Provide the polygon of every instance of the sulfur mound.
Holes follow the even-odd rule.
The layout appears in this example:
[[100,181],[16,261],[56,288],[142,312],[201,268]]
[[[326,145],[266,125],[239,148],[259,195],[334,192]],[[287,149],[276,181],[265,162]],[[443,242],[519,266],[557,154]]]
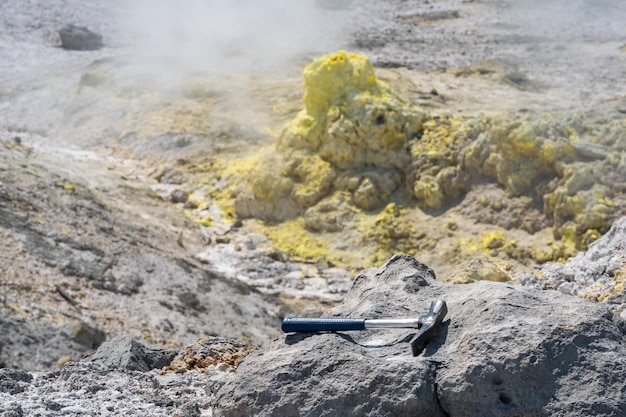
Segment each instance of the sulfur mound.
[[[362,55],[340,51],[320,58],[305,67],[303,75],[305,88],[304,108],[285,128],[277,144],[278,155],[271,155],[252,171],[238,196],[235,208],[239,216],[260,218],[270,220],[283,220],[302,213],[338,191],[350,193],[352,203],[359,208],[370,210],[384,206],[393,192],[402,184],[411,164],[409,142],[421,134],[425,114],[393,93],[385,84],[377,80],[369,59]],[[290,208],[275,211],[277,206]],[[319,226],[311,224],[313,230]]]
[[423,114],[396,95],[382,83],[377,80],[371,63],[365,56],[341,51],[331,55],[326,55],[308,65],[304,71],[304,82],[306,89],[304,100],[305,107],[284,131],[278,146],[280,151],[287,155],[299,151],[316,154],[340,170],[362,169],[367,166],[403,170],[411,160],[407,147],[407,141],[421,133]]
[[[303,74],[305,92],[302,109],[283,130],[274,148],[264,156],[258,155],[244,163],[249,168],[236,175],[236,186],[225,194],[234,199],[233,214],[240,218],[251,218],[279,222],[290,221],[287,235],[294,236],[314,232],[320,235],[343,231],[345,242],[359,247],[361,255],[378,261],[396,252],[418,253],[443,243],[439,231],[427,238],[410,226],[419,219],[433,219],[445,213],[460,213],[478,223],[495,225],[503,229],[510,244],[480,250],[475,241],[462,253],[505,253],[508,257],[525,263],[529,259],[541,263],[573,256],[608,230],[613,220],[626,214],[626,195],[623,180],[626,170],[623,141],[626,119],[592,114],[508,114],[467,117],[427,114],[393,92],[389,86],[378,79],[368,58],[362,55],[340,51],[319,58],[305,67]],[[555,240],[542,245],[524,241],[518,246],[508,230],[520,229],[532,235],[550,227]],[[450,246],[451,254],[474,238],[466,236]],[[363,248],[372,242],[375,246],[365,256]],[[284,247],[301,247],[299,238]],[[497,277],[508,276],[497,268]],[[292,233],[296,227],[302,227],[298,234]]]
[[[575,250],[581,250],[608,230],[613,220],[622,215],[623,183],[617,179],[624,175],[626,164],[620,138],[624,131],[624,121],[619,119],[610,121],[591,115],[553,115],[549,114],[519,115],[504,114],[496,117],[485,116],[464,120],[441,116],[432,118],[423,124],[424,130],[421,140],[410,143],[414,160],[412,173],[414,195],[422,208],[436,210],[466,194],[475,184],[494,183],[506,192],[507,203],[499,202],[491,214],[482,207],[478,210],[468,204],[465,212],[482,223],[488,218],[497,223],[502,214],[510,211],[505,206],[522,205],[526,207],[524,216],[535,206],[545,221],[534,222],[529,217],[525,223],[516,225],[532,233],[548,225],[554,226],[554,237],[571,247],[563,254],[572,256]],[[509,229],[514,222],[503,220],[501,225]],[[547,259],[564,258],[556,253],[547,255]]]

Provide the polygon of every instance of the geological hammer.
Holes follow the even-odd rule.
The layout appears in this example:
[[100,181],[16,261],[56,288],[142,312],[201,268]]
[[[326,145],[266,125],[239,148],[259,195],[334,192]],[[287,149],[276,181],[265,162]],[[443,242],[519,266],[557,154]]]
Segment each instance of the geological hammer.
[[430,308],[428,312],[417,319],[373,319],[351,318],[306,318],[290,317],[283,319],[281,328],[283,332],[311,332],[328,331],[335,332],[340,331],[363,330],[387,328],[413,328],[418,330],[410,342],[412,349],[413,356],[418,356],[432,339],[437,336],[443,320],[447,313],[447,306],[445,301],[441,300],[431,301]]

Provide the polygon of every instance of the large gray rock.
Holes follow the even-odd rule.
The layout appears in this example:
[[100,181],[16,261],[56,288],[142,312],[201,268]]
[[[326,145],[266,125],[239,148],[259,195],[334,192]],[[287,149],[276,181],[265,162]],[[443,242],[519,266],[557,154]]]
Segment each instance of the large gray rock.
[[408,342],[411,332],[404,330],[376,330],[362,332],[286,335],[247,357],[237,370],[235,378],[218,392],[214,416],[328,416],[347,415],[370,416],[501,416],[508,415],[531,416],[626,416],[626,353],[625,336],[616,321],[620,320],[603,306],[558,292],[483,281],[468,285],[454,285],[437,282],[431,269],[408,256],[396,255],[380,268],[366,270],[358,276],[343,305],[328,311],[325,316],[367,317],[373,318],[418,316],[426,312],[432,299],[446,299],[449,311],[440,334],[427,347],[422,355],[413,358]]

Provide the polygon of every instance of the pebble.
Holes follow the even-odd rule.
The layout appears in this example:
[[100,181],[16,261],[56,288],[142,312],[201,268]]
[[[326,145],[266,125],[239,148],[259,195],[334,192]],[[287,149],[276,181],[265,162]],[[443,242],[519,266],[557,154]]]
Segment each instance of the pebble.
[[174,203],[186,203],[189,198],[189,194],[185,191],[180,189],[174,189],[170,194],[170,200]]
[[88,410],[82,407],[76,406],[69,406],[63,408],[59,410],[61,414],[70,415],[90,414]]
[[561,284],[557,287],[557,290],[563,293],[573,295],[577,295],[578,293],[578,287],[575,283],[566,281]]

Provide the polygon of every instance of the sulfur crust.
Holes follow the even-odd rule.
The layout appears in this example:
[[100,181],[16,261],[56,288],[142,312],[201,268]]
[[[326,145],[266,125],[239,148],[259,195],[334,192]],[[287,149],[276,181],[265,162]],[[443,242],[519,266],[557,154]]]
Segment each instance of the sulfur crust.
[[274,244],[275,249],[285,252],[294,257],[298,257],[306,259],[319,260],[321,261],[334,258],[330,254],[328,248],[328,244],[314,234],[305,230],[302,223],[302,219],[290,220],[278,224],[266,225],[264,231]]
[[[606,231],[619,211],[621,201],[602,180],[606,169],[623,170],[626,161],[612,154],[606,161],[582,161],[572,143],[588,140],[591,122],[582,115],[563,117],[550,114],[482,116],[470,118],[453,115],[429,115],[400,97],[378,79],[367,57],[343,51],[319,57],[303,70],[305,90],[303,109],[285,126],[274,147],[252,157],[237,160],[217,159],[209,167],[202,183],[207,189],[207,203],[217,204],[225,213],[226,218],[254,218],[266,221],[261,227],[279,249],[301,258],[340,260],[366,266],[380,262],[397,252],[417,254],[433,250],[451,253],[452,264],[476,256],[505,256],[512,260],[544,262],[562,260],[574,255]],[[540,212],[551,222],[554,239],[550,242],[516,241],[515,232],[493,225],[481,225],[477,234],[462,233],[448,238],[434,232],[426,239],[419,238],[414,219],[444,223],[448,210],[463,199],[476,183],[496,183],[512,198],[522,198],[537,202]],[[343,224],[333,223],[334,215],[344,215]],[[611,126],[610,135],[624,130],[623,126]],[[350,248],[338,249],[338,239]]]
[[304,98],[304,109],[288,124],[278,143],[278,149],[287,155],[295,149],[317,154],[337,168],[342,169],[361,168],[365,165],[380,166],[404,167],[410,158],[404,151],[404,145],[420,130],[424,113],[393,93],[385,84],[377,80],[369,59],[363,55],[340,51],[333,54],[324,55],[304,68],[303,77],[306,90]]

